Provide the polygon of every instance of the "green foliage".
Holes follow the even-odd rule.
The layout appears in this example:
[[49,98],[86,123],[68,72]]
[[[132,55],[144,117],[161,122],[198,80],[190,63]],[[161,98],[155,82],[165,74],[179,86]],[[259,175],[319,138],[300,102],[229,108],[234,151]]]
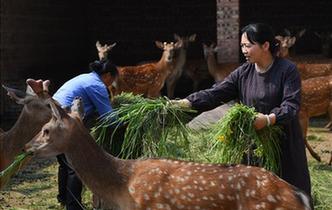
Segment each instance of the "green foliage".
[[0,189],[1,189],[8,183],[12,176],[13,176],[19,171],[26,161],[28,161],[29,157],[33,156],[32,155],[32,153],[23,153],[16,156],[15,159],[7,168],[0,172]]
[[253,126],[253,122],[257,113],[254,109],[241,104],[237,104],[232,107],[221,121],[217,122],[210,132],[209,138],[213,143],[209,153],[210,159],[212,162],[225,163],[241,163],[245,158],[248,165],[257,165],[278,173],[280,161],[280,153],[279,136],[281,135],[281,131],[280,127],[274,126],[265,127],[257,132]]
[[[110,138],[108,129],[111,125],[115,131],[121,126],[125,126],[126,129],[119,157],[127,159],[129,158],[146,157],[177,157],[184,152],[180,148],[184,149],[188,147],[188,138],[187,140],[188,130],[183,123],[190,119],[188,112],[194,112],[191,110],[182,108],[171,104],[167,98],[148,99],[141,96],[134,95],[130,93],[124,93],[115,97],[116,104],[114,111],[105,116],[96,127],[93,128],[92,132],[95,137],[97,142],[101,145],[107,145],[111,146],[113,140],[112,136],[115,132],[113,132]],[[179,141],[179,139],[183,139],[184,141]],[[169,138],[172,134],[173,138]],[[183,145],[180,147],[177,145]]]
[[312,195],[313,197],[315,210],[332,210],[332,170],[331,166],[326,165],[326,163],[322,164],[320,164],[316,162],[313,162],[309,164],[309,168],[311,177],[312,189]]

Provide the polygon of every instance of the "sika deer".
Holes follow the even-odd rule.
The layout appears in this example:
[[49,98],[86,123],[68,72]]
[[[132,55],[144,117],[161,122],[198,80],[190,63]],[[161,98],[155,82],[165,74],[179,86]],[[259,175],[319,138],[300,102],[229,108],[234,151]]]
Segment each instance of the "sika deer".
[[[312,117],[317,116],[328,113],[331,120],[332,118],[332,75],[325,77],[318,77],[309,79],[302,81],[302,95],[301,108],[299,113],[299,117],[301,125],[303,132],[304,139],[306,140],[307,129],[309,124],[309,118]],[[320,157],[315,153],[307,142],[305,143],[312,156],[320,162]]]
[[175,67],[175,51],[182,47],[182,43],[180,42],[172,43],[174,42],[169,43],[156,41],[155,43],[157,47],[163,50],[162,56],[158,62],[152,63],[148,63],[136,66],[132,66],[118,67],[119,75],[116,93],[119,94],[122,92],[131,92],[135,94],[142,94],[146,97],[153,98],[160,96],[160,91],[164,85],[166,78],[171,74]]
[[41,157],[48,157],[64,153],[75,170],[92,192],[99,196],[114,209],[123,210],[172,209],[204,209],[208,210],[253,209],[261,209],[270,210],[274,209],[297,210],[310,209],[309,198],[304,193],[262,168],[239,165],[206,164],[176,160],[156,159],[123,160],[114,157],[102,150],[96,143],[75,113],[68,115],[58,106],[50,102],[53,114],[51,121],[44,125],[41,131],[25,148]]
[[216,82],[218,82],[222,81],[233,71],[238,67],[241,65],[238,63],[218,63],[215,56],[215,53],[218,52],[219,48],[214,45],[216,44],[210,44],[212,45],[208,46],[205,44],[203,44],[204,55],[207,62],[208,68],[208,70],[213,77]]
[[49,107],[47,102],[50,98],[48,91],[49,81],[44,81],[40,80],[36,81],[28,78],[27,83],[32,89],[36,95],[31,95],[31,91],[29,94],[29,88],[27,88],[27,93],[26,93],[13,89],[3,86],[7,90],[7,94],[19,104],[25,105],[24,106],[18,119],[12,128],[6,132],[1,133],[0,138],[0,171],[6,168],[9,164],[13,162],[15,157],[21,152],[27,142],[40,131],[41,127],[51,118],[51,111]]
[[[302,80],[306,79],[311,78],[322,76],[332,75],[332,65],[330,60],[330,62],[322,63],[308,63],[308,61],[295,61],[298,69],[300,73],[301,77]],[[296,37],[286,36],[276,36],[276,37],[280,42],[280,49],[279,56],[285,58],[287,58],[291,60],[295,60],[293,58],[289,56],[289,48],[293,46],[296,40]],[[301,34],[305,33],[301,30]]]
[[174,69],[171,73],[166,79],[167,93],[168,98],[173,98],[174,94],[175,87],[178,80],[181,76],[183,72],[185,63],[186,63],[187,49],[189,45],[190,42],[194,42],[196,38],[196,34],[191,35],[187,37],[180,37],[179,35],[175,34],[174,33],[174,37],[176,41],[182,43],[182,47],[179,48],[177,56],[175,58],[175,62],[174,60],[175,65]]

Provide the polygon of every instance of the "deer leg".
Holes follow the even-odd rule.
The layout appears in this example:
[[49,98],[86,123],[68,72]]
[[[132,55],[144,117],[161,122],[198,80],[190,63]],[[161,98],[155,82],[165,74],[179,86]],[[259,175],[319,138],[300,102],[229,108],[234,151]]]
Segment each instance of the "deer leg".
[[332,132],[332,102],[330,102],[328,109],[329,122],[328,123],[325,127],[326,128],[330,129]]
[[172,79],[167,80],[166,83],[167,91],[167,95],[169,99],[173,98],[176,84],[176,80],[172,78]]
[[330,160],[328,165],[330,165],[331,167],[332,163],[332,150],[330,153]]
[[320,162],[321,161],[321,157],[315,152],[308,142],[306,136],[307,138],[307,130],[309,122],[309,117],[307,117],[307,115],[303,112],[301,113],[300,114],[300,122],[302,129],[304,142],[306,147],[311,155],[313,157],[318,161]]

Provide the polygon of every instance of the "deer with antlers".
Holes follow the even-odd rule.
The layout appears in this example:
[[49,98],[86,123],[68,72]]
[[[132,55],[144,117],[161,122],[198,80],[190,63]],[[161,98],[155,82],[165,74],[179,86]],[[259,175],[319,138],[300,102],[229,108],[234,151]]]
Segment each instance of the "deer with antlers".
[[[154,41],[157,47],[163,50],[163,53],[159,61],[146,63],[140,65],[134,66],[118,66],[119,76],[118,75],[117,87],[109,87],[112,96],[122,93],[120,92],[131,92],[135,94],[141,94],[146,97],[153,98],[160,96],[160,91],[164,85],[166,80],[173,72],[177,66],[178,59],[176,59],[176,53],[183,45],[183,39],[175,43],[173,42],[168,43],[166,42]],[[100,60],[106,58],[108,51],[113,48],[106,45],[101,47],[96,44],[97,49]]]
[[235,209],[261,209],[270,210],[274,209],[307,210],[311,209],[309,199],[307,195],[264,169],[256,167],[237,165],[208,164],[164,159],[150,159],[124,160],[116,158],[102,150],[96,143],[84,126],[75,108],[73,113],[68,114],[56,104],[50,102],[52,113],[52,119],[44,125],[40,133],[36,136],[26,145],[26,149],[41,157],[48,157],[64,153],[85,184],[89,187],[91,191],[99,196],[114,209],[123,210],[170,209],[204,209],[208,210]]

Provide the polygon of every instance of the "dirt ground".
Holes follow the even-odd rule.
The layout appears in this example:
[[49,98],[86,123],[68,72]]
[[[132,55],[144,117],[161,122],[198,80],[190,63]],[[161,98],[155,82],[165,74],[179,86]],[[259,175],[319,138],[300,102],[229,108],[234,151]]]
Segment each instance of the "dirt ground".
[[[59,210],[64,208],[58,204],[56,199],[57,191],[57,163],[55,159],[46,160],[36,159],[17,175],[12,179],[10,184],[2,191],[0,191],[0,210],[11,210],[32,209],[37,210],[52,209]],[[323,164],[327,164],[330,158],[330,153],[332,150],[332,132],[325,128],[323,128],[327,122],[327,118],[319,118],[311,121],[308,136],[309,142],[314,149],[321,157]],[[86,209],[92,209],[91,204],[91,193],[87,190],[85,190],[83,198]],[[309,162],[316,162],[309,153],[307,153]],[[322,209],[331,210],[332,208],[332,203],[330,208],[324,208]],[[332,166],[327,166],[331,168],[330,173],[332,173]]]

